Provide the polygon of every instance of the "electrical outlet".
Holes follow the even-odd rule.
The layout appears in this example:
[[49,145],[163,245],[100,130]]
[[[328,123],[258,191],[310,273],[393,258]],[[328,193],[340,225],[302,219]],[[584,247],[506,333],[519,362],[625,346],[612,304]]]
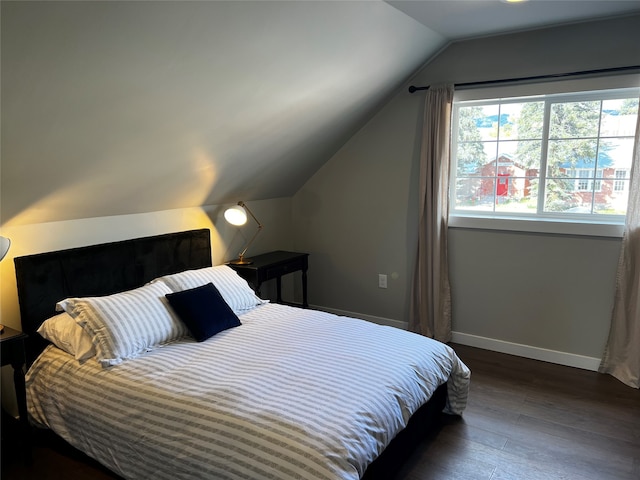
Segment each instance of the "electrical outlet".
[[387,275],[385,274],[379,274],[378,277],[378,284],[379,288],[383,288],[386,289],[387,287]]

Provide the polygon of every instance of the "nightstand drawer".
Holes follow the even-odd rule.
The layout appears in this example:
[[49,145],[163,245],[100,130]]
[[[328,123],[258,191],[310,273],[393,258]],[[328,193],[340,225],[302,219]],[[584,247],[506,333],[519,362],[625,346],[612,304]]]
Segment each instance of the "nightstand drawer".
[[305,267],[306,261],[306,257],[300,258],[288,263],[283,264],[274,266],[267,269],[265,275],[265,279],[270,279],[274,278],[293,272],[303,270]]

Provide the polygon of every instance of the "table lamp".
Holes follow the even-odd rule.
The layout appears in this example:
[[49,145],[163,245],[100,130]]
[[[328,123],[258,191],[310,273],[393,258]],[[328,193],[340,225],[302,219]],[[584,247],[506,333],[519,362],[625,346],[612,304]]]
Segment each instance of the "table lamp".
[[227,209],[224,214],[226,221],[233,225],[238,226],[246,224],[247,220],[247,213],[251,216],[258,225],[257,230],[253,236],[239,254],[238,259],[227,262],[236,265],[248,265],[253,263],[251,259],[245,258],[245,254],[248,248],[252,243],[263,228],[263,226],[249,209],[244,202],[240,201],[238,204]]

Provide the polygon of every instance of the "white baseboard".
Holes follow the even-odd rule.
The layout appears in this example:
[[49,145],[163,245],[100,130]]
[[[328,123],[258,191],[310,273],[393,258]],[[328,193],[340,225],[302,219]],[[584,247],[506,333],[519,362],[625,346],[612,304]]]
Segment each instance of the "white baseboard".
[[[495,339],[457,332],[452,332],[452,342],[493,351],[556,364],[593,371],[597,371],[600,364],[600,358],[590,357],[547,349]],[[312,305],[311,308],[339,315],[362,319],[375,323],[407,330],[408,323],[392,319],[336,309]]]
[[596,358],[552,350],[520,344],[484,337],[457,332],[452,332],[452,342],[484,349],[518,356],[552,363],[572,367],[593,371],[597,371],[600,363],[600,359]]
[[346,316],[365,320],[382,325],[391,326],[406,330],[408,326],[406,322],[380,317],[348,311],[314,305],[310,305],[310,308],[327,312],[342,316]]

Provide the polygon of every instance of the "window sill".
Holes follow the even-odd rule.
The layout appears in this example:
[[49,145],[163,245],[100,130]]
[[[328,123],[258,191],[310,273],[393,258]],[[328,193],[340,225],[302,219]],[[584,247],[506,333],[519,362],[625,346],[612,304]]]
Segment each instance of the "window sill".
[[492,217],[449,215],[448,226],[452,228],[482,229],[551,234],[607,237],[622,238],[624,230],[624,225],[615,223],[587,223],[580,221],[573,221],[550,219],[541,219],[531,220],[503,217]]

